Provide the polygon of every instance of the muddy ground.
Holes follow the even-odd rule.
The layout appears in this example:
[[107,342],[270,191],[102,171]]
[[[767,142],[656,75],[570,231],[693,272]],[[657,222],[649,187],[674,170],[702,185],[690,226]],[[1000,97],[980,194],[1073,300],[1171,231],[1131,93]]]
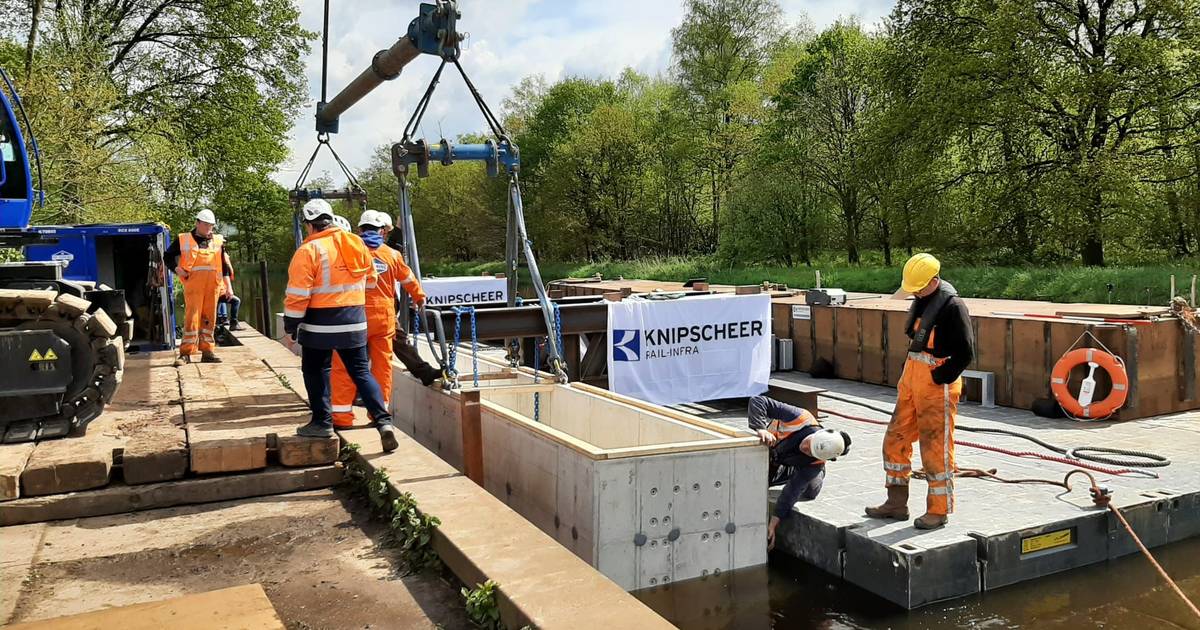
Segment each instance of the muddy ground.
[[151,601],[249,583],[260,583],[288,629],[359,628],[470,628],[456,584],[439,574],[406,575],[394,551],[386,545],[386,530],[371,517],[364,501],[341,488],[68,521],[0,528],[0,625]]

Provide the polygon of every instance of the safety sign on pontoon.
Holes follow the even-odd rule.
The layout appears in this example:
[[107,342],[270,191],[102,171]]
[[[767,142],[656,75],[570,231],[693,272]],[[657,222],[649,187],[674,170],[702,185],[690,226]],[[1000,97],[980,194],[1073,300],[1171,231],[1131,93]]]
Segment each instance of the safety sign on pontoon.
[[507,302],[507,279],[501,278],[479,276],[425,279],[421,282],[427,297],[427,305],[432,307],[448,305]]
[[770,298],[766,294],[742,296],[718,295],[686,298],[671,301],[629,300],[610,304],[608,310],[608,361],[610,390],[658,404],[671,404],[756,395],[766,391],[770,368]]

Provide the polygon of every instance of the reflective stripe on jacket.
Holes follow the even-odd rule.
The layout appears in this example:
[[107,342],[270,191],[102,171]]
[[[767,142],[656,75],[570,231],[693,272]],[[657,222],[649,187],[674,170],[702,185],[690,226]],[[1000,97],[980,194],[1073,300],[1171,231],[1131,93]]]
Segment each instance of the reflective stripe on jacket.
[[367,337],[366,300],[365,291],[367,283],[375,280],[377,273],[369,250],[359,237],[334,227],[309,236],[295,253],[289,266],[284,315],[289,321],[298,322],[298,343],[315,348],[349,348],[365,345]]
[[793,433],[807,426],[813,425],[820,426],[815,417],[808,410],[802,410],[804,411],[793,419],[788,421],[782,421],[775,419],[771,419],[767,426],[767,430],[774,435],[777,439],[781,441]]

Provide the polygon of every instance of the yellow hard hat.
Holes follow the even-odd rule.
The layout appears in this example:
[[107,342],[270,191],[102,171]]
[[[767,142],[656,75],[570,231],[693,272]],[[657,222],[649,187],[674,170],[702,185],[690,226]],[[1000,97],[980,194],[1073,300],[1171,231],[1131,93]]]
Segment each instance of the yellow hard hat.
[[940,263],[933,255],[926,253],[920,253],[911,257],[903,267],[902,280],[900,292],[910,294],[914,294],[927,286],[940,272]]

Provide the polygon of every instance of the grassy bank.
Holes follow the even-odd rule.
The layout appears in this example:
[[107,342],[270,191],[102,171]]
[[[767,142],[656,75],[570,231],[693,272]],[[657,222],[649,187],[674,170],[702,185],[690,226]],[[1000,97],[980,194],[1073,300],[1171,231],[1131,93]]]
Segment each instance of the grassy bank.
[[[1178,294],[1187,295],[1193,274],[1200,274],[1200,261],[1184,261],[1174,265],[1108,268],[1054,267],[1050,268],[982,267],[946,267],[942,273],[963,295],[969,297],[1044,300],[1059,302],[1078,302],[1165,305],[1169,300],[1170,275],[1175,274]],[[821,270],[822,285],[858,292],[891,293],[899,282],[899,268],[830,266],[801,267],[727,266],[706,258],[673,258],[620,262],[588,263],[562,262],[538,262],[544,281],[570,277],[588,277],[600,272],[605,279],[619,277],[671,281],[703,277],[716,284],[755,284],[768,280],[800,288],[814,286],[816,271]],[[424,273],[445,276],[503,272],[502,261],[459,263],[423,263]],[[522,279],[528,279],[527,271],[522,269]]]

